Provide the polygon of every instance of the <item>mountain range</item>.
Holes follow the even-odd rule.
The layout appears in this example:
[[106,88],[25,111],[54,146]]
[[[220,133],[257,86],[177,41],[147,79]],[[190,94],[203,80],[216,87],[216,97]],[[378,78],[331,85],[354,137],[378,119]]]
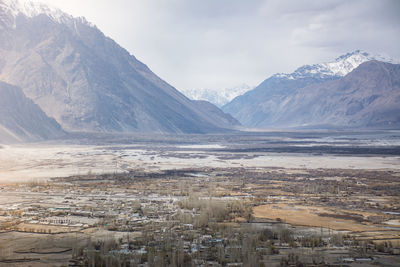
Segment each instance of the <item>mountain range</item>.
[[220,107],[224,106],[236,97],[245,93],[250,90],[254,88],[254,86],[250,86],[246,84],[241,84],[241,85],[233,87],[220,89],[202,88],[183,89],[181,92],[191,99],[196,100],[205,100],[212,103],[217,106]]
[[0,142],[31,141],[55,138],[71,132],[206,133],[226,132],[240,129],[241,125],[259,128],[298,128],[361,127],[400,128],[400,66],[393,60],[358,50],[344,55],[331,62],[304,66],[289,74],[278,73],[268,78],[253,89],[247,85],[221,90],[186,90],[187,97],[156,75],[144,64],[85,19],[73,17],[57,9],[29,1],[15,0],[0,0],[0,123]]
[[0,80],[22,88],[24,94],[40,107],[48,117],[54,118],[66,131],[181,133],[202,133],[222,131],[233,128],[239,124],[235,119],[215,108],[203,109],[204,104],[189,99],[155,74],[145,65],[110,38],[106,37],[97,27],[82,18],[75,18],[57,9],[29,1],[11,0],[0,0]]
[[304,66],[289,74],[278,73],[265,80],[257,87],[243,95],[237,97],[223,107],[222,109],[236,118],[244,125],[249,127],[264,128],[313,127],[319,128],[334,127],[400,127],[400,100],[399,75],[398,70],[400,65],[386,62],[397,63],[393,60],[379,56],[373,56],[363,51],[358,50],[339,57],[333,62]]

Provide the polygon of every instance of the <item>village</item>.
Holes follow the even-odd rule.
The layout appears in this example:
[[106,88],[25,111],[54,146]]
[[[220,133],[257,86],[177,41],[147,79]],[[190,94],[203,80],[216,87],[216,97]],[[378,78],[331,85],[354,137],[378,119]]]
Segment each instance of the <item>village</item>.
[[[361,263],[375,265],[399,262],[400,256],[400,217],[398,172],[388,171],[322,170],[281,169],[277,168],[259,169],[232,168],[228,169],[188,169],[147,172],[136,171],[98,175],[91,174],[24,183],[4,184],[0,188],[0,265],[12,263],[21,266],[28,263],[33,266],[40,261],[41,267],[48,260],[50,266],[100,266],[297,266],[343,266]],[[11,243],[16,234],[35,241],[38,234],[43,242],[39,247],[35,242],[29,247]]]

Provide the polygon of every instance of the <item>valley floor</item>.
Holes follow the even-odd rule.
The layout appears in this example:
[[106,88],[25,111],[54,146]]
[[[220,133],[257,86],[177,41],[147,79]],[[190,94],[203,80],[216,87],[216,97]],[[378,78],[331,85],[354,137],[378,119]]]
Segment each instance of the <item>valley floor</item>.
[[301,264],[308,266],[398,266],[400,258],[400,136],[398,132],[327,133],[323,132],[274,132],[219,136],[120,136],[116,137],[90,136],[38,144],[1,146],[0,151],[0,266],[88,266],[92,264],[108,266],[191,266],[295,266]]
[[148,136],[134,135],[100,136],[84,135],[74,136],[69,140],[62,140],[43,143],[35,143],[19,145],[3,145],[0,149],[0,182],[13,182],[46,179],[56,177],[64,177],[72,175],[111,173],[142,169],[147,170],[161,170],[177,168],[209,167],[218,168],[242,167],[251,168],[271,167],[316,169],[320,168],[375,169],[400,169],[400,131],[380,132],[303,132],[278,132],[223,135],[164,135]]

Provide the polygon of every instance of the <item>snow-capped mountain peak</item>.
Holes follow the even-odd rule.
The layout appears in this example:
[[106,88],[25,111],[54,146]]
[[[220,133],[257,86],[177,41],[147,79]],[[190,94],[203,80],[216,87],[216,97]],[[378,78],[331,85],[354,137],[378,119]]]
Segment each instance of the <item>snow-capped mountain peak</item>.
[[373,55],[361,50],[356,50],[356,51],[343,55],[330,62],[311,65],[306,65],[299,68],[294,72],[290,74],[278,73],[273,76],[280,78],[295,79],[309,77],[314,77],[325,78],[330,76],[333,77],[342,77],[346,75],[356,68],[361,64],[368,61],[375,60],[392,63],[398,63],[398,62],[390,58],[380,55]]
[[182,90],[181,92],[191,99],[196,100],[206,100],[214,104],[219,107],[221,107],[229,102],[234,98],[245,93],[246,92],[254,88],[254,86],[250,86],[246,84],[243,84],[238,86],[230,88],[219,89],[201,88],[190,89]]
[[[49,5],[38,2],[34,2],[30,0],[0,0],[0,19],[5,20],[1,18],[1,14],[6,14],[10,16],[15,19],[18,15],[22,14],[29,18],[37,16],[41,14],[45,14],[46,15],[56,22],[61,23],[66,23],[73,20],[74,17],[64,12],[57,8],[53,7]],[[90,23],[84,18],[80,16],[79,20],[83,23],[89,26],[96,27]],[[13,22],[13,26],[15,26],[15,20]]]

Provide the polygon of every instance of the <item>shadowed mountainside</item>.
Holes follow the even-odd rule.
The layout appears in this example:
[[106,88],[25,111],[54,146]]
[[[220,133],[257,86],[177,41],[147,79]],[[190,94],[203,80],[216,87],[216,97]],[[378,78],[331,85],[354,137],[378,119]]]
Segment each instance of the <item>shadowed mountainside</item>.
[[45,113],[31,100],[26,97],[25,96],[20,88],[1,82],[0,83],[0,143],[16,142],[23,141],[34,141],[47,139],[61,136],[65,133],[54,119],[47,117]]

